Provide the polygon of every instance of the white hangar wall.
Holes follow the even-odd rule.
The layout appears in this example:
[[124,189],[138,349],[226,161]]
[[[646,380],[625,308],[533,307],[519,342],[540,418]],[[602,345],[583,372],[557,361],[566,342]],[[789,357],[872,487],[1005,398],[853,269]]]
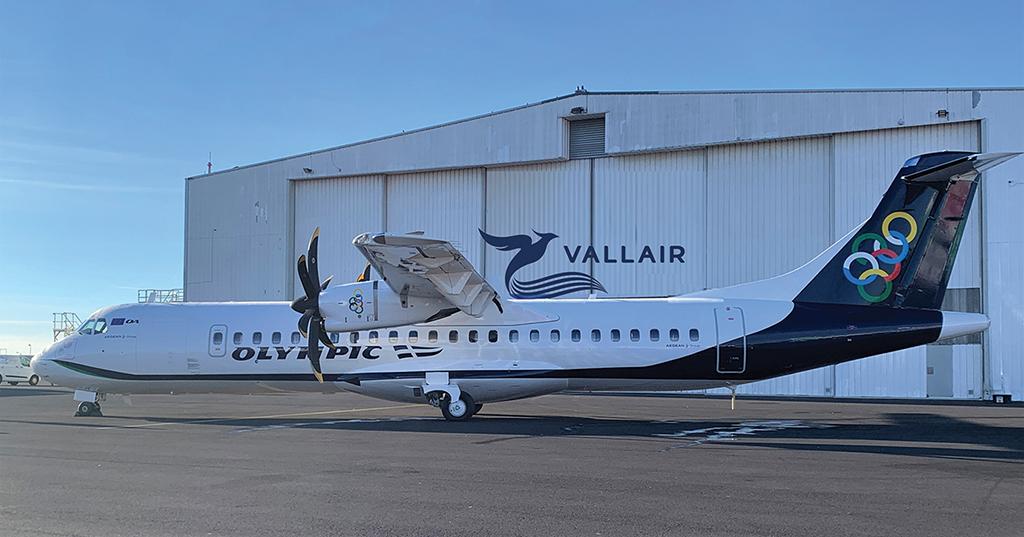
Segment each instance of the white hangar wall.
[[[866,218],[904,160],[911,155],[942,149],[1007,150],[1024,148],[1020,125],[1024,92],[935,91],[931,92],[836,92],[768,94],[579,95],[403,135],[189,179],[187,189],[186,292],[188,300],[290,299],[298,293],[292,267],[314,227],[321,226],[321,273],[343,280],[354,279],[365,263],[348,242],[364,231],[420,231],[452,240],[500,291],[505,289],[505,272],[512,255],[485,244],[477,229],[497,236],[555,233],[545,257],[516,274],[522,281],[564,271],[588,273],[603,284],[611,296],[644,296],[682,293],[772,276],[801,265]],[[984,351],[979,343],[922,347],[744,386],[742,392],[764,394],[978,398],[987,390],[1024,396],[1024,368],[1019,349],[1024,347],[1024,332],[998,323],[1024,323],[1024,267],[1018,214],[1024,187],[1014,189],[1012,173],[1022,174],[1019,162],[1013,170],[989,172],[972,212],[950,287],[981,289],[982,307],[994,317]],[[605,156],[568,160],[564,118],[572,105],[605,114]],[[683,262],[636,262],[641,248],[684,246]],[[233,259],[256,256],[263,261],[250,271],[238,271]],[[462,149],[431,153],[416,144],[460,144]],[[593,244],[598,259],[585,260],[584,250]],[[383,152],[399,155],[423,154],[387,160]],[[947,117],[935,118],[936,109],[947,110]],[[480,135],[494,142],[478,145]]]

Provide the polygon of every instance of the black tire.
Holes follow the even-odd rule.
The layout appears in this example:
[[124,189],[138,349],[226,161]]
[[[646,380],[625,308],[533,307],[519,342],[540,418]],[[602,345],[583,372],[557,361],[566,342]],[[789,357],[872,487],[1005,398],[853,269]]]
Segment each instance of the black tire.
[[74,416],[102,416],[100,405],[98,403],[86,402],[81,402]]
[[39,377],[36,375],[32,375],[29,379],[28,383],[32,386],[34,386],[38,385],[39,381]]
[[483,407],[483,403],[475,403],[474,407],[471,414],[475,415],[480,412],[480,411]]
[[[442,414],[447,421],[465,421],[471,418],[474,413],[475,403],[471,397],[467,393],[462,393],[457,403],[450,402],[448,397],[442,400],[440,406]],[[462,414],[452,411],[462,409]],[[451,408],[453,406],[456,408]]]
[[92,411],[92,404],[87,402],[81,402],[79,405],[75,415],[78,416],[88,416]]

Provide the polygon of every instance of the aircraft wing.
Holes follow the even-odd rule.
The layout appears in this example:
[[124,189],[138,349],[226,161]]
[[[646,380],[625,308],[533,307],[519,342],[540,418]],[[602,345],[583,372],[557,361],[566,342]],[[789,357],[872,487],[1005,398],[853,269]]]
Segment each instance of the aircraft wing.
[[488,306],[493,303],[501,310],[497,292],[476,270],[450,242],[414,234],[366,234],[358,235],[352,243],[367,259],[390,287],[401,296],[442,297],[467,314],[476,317],[482,316]]

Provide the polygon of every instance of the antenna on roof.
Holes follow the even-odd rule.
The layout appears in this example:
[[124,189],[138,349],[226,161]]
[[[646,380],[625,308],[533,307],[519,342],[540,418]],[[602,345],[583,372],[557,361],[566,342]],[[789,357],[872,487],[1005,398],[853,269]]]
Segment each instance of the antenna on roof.
[[208,160],[207,167],[208,169],[207,174],[210,174],[212,171],[212,152],[210,152],[208,156]]

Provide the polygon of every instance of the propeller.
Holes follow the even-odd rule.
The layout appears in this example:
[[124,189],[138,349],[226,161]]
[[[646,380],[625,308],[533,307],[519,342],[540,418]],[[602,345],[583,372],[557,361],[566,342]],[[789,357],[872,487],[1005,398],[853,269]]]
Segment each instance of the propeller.
[[308,343],[307,356],[315,377],[320,383],[324,382],[320,363],[320,351],[319,342],[334,350],[335,346],[328,336],[319,307],[319,297],[321,292],[327,289],[332,277],[327,278],[320,284],[317,263],[317,255],[319,231],[317,226],[310,239],[306,255],[300,255],[297,264],[298,275],[304,291],[305,296],[295,299],[291,305],[292,309],[301,314],[298,324],[298,329]]

